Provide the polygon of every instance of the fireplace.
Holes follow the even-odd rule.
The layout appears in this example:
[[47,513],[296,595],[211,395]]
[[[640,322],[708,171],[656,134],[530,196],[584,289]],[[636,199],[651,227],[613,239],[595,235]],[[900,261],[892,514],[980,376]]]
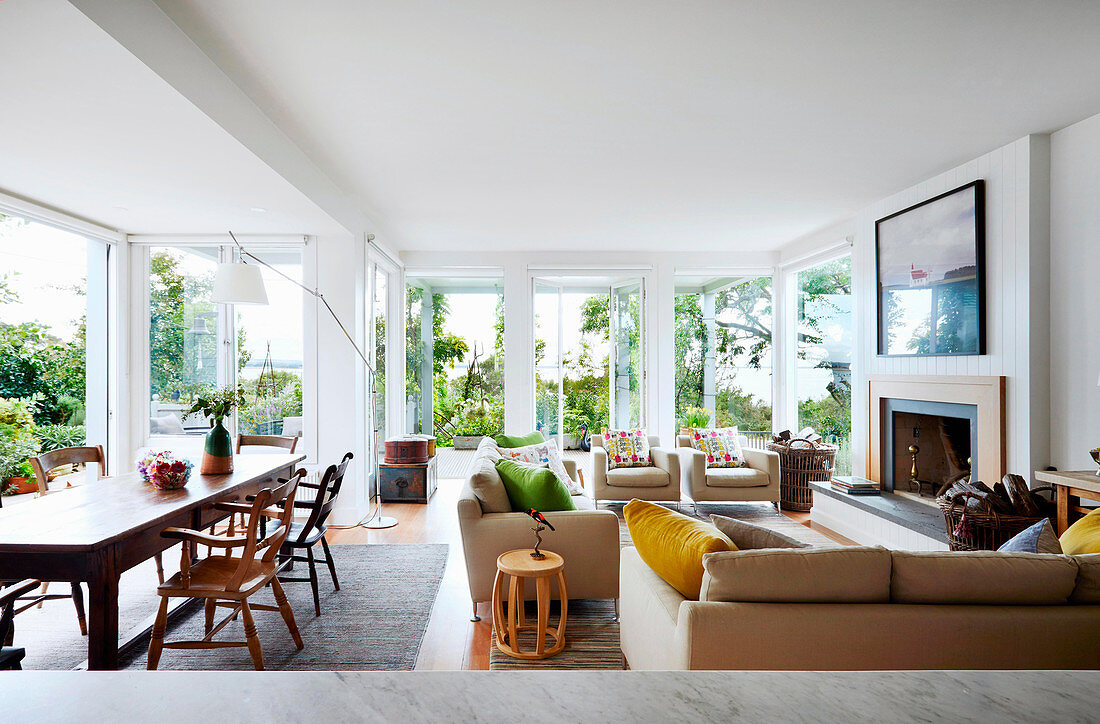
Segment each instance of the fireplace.
[[978,412],[977,405],[912,399],[886,398],[882,400],[882,422],[883,426],[882,488],[889,491],[907,491],[933,496],[945,485],[970,474],[972,452],[977,449]]
[[907,492],[913,460],[909,452],[910,445],[918,447],[917,464],[919,477],[930,482],[922,490],[927,499],[931,487],[946,477],[962,473],[969,458],[973,477],[991,483],[1001,480],[1007,471],[1006,400],[1006,378],[995,376],[931,375],[874,375],[869,378],[867,477],[881,484],[883,490]]

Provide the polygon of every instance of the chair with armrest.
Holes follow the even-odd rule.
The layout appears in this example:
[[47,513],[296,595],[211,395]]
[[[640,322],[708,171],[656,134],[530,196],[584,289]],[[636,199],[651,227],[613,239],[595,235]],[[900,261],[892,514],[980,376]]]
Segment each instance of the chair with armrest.
[[652,466],[640,467],[627,467],[610,469],[602,435],[592,436],[593,498],[597,504],[601,501],[628,501],[636,498],[644,500],[679,503],[681,470],[677,452],[659,447],[659,436],[648,436]]
[[682,495],[692,503],[697,512],[697,502],[746,502],[763,501],[778,504],[780,497],[780,463],[778,454],[770,451],[747,447],[747,437],[742,435],[740,440],[747,467],[735,468],[707,468],[705,452],[692,448],[691,436],[679,435],[677,440],[681,470]]
[[[327,564],[335,590],[340,590],[332,554],[326,539],[327,527],[326,523],[339,494],[347,467],[354,456],[348,451],[338,465],[329,465],[319,483],[299,482],[299,488],[309,488],[315,490],[315,498],[311,500],[294,500],[295,509],[310,511],[304,523],[291,523],[289,532],[279,556],[280,562],[293,561],[308,563],[309,577],[295,577],[279,576],[280,582],[310,582],[312,589],[316,616],[321,615],[316,567],[317,563]],[[326,557],[322,560],[316,560],[313,549],[319,541]],[[307,555],[295,554],[295,549],[304,549]]]
[[40,581],[32,579],[27,579],[12,584],[6,587],[0,588],[0,670],[21,670],[21,662],[25,656],[25,649],[14,647],[14,615],[35,604],[31,603],[15,611],[15,602],[26,599],[26,594],[39,587]]
[[[289,533],[297,487],[306,472],[300,469],[276,487],[262,489],[251,504],[224,502],[215,504],[215,509],[225,512],[244,514],[244,534],[237,536],[216,536],[195,530],[170,527],[161,532],[163,537],[183,542],[180,571],[158,587],[157,592],[161,599],[150,640],[147,669],[157,669],[163,648],[186,649],[248,647],[256,671],[264,668],[261,646],[252,614],[252,610],[279,611],[299,651],[304,646],[291,609],[277,575],[279,570],[278,553]],[[200,641],[164,642],[169,600],[173,597],[205,599],[205,636]],[[246,641],[213,641],[213,636],[239,615],[243,617]],[[272,587],[277,606],[249,604],[250,596],[268,585]],[[212,555],[195,563],[191,560],[192,548],[196,544],[224,550],[224,555]],[[259,533],[260,518],[271,518],[279,525],[265,535]],[[216,625],[213,620],[218,606],[232,608],[228,616]],[[234,550],[239,551],[239,556],[231,555]]]

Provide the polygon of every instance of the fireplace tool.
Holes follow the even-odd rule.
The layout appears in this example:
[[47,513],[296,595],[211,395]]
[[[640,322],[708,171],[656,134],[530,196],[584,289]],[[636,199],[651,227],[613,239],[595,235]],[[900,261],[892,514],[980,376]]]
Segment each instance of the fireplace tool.
[[547,556],[539,550],[542,543],[541,532],[548,527],[552,531],[556,530],[537,509],[531,508],[524,512],[536,521],[536,526],[531,530],[535,533],[536,539],[536,543],[531,554],[532,559],[543,560]]

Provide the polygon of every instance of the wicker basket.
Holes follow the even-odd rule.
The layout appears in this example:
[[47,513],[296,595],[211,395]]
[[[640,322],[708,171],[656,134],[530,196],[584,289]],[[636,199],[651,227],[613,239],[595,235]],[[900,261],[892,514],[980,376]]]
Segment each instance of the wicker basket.
[[944,495],[937,499],[937,504],[944,513],[950,549],[956,551],[996,550],[1002,545],[1024,529],[1047,518],[1047,516],[1026,516],[1007,514],[1000,514],[995,511],[977,511],[965,508],[966,493],[958,493],[953,496]]
[[832,445],[813,442],[803,438],[797,438],[784,443],[768,442],[767,449],[779,454],[781,471],[780,492],[781,509],[805,512],[812,508],[812,497],[811,482],[827,482],[831,480],[838,448]]

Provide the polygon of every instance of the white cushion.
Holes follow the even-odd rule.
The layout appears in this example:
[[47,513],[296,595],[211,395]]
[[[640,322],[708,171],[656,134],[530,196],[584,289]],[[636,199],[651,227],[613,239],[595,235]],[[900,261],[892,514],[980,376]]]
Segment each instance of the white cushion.
[[768,486],[770,482],[770,478],[767,472],[745,467],[739,468],[707,468],[705,478],[706,485],[710,487],[740,488]]

